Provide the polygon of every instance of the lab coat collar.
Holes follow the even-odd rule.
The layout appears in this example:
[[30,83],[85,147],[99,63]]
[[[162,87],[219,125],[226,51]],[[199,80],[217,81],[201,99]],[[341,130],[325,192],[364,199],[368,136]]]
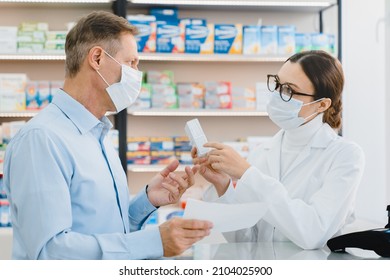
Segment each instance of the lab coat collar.
[[[330,142],[337,138],[338,136],[334,130],[325,122],[322,126],[313,137],[313,138],[306,147],[302,151],[283,177],[284,177],[294,170],[295,167],[297,166],[309,156],[313,148],[320,148],[324,149],[328,146]],[[280,130],[273,138],[272,140],[264,144],[264,150],[268,150],[267,163],[271,172],[271,176],[279,180],[281,179],[280,173],[281,159],[281,147],[283,136],[286,130]]]
[[321,128],[317,131],[313,137],[313,138],[309,143],[298,156],[282,177],[281,180],[294,171],[295,168],[309,157],[313,149],[325,149],[329,144],[329,143],[337,137],[337,135],[333,129],[326,123],[324,123]]
[[[334,129],[333,129],[326,123],[325,122],[322,126],[313,137],[313,139],[309,142],[308,146],[310,147],[317,148],[324,148],[328,146],[330,141],[331,141],[338,137],[338,136]],[[281,143],[285,130],[280,130],[274,135],[272,140],[264,143],[264,150],[268,150],[276,148],[281,145]]]
[[324,123],[322,127],[319,130],[314,136],[309,146],[313,148],[326,148],[329,144],[332,141],[338,137],[338,136],[335,130],[330,127],[328,123]]

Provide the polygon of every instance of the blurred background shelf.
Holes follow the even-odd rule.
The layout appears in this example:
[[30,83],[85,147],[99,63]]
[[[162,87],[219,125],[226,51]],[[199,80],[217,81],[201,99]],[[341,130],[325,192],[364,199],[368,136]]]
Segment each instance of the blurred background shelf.
[[157,109],[141,110],[133,111],[129,109],[127,114],[134,116],[195,116],[193,117],[200,116],[229,116],[233,117],[237,116],[255,116],[253,117],[260,116],[268,116],[267,112],[253,111],[237,111],[225,109],[217,109],[213,110],[203,109],[196,110],[192,109],[191,110],[177,109]]

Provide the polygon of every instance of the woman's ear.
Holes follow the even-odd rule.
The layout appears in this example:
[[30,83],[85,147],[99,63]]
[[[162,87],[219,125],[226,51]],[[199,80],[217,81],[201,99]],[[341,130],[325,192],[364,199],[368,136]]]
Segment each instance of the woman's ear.
[[329,98],[326,98],[322,99],[319,103],[318,112],[321,113],[325,111],[331,106],[332,102],[333,101]]

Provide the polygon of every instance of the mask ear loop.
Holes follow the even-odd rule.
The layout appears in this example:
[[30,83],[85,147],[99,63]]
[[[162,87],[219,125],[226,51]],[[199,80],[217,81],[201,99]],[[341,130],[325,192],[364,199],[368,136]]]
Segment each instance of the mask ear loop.
[[310,105],[316,103],[325,99],[325,97],[321,98],[317,100],[315,100],[311,102],[303,104],[302,106],[305,106]]
[[104,50],[103,50],[105,54],[115,61],[117,63],[120,65],[122,64],[119,62],[112,56]]
[[[301,105],[303,106],[310,105],[321,101],[325,99],[324,97],[322,98],[321,98],[317,100],[315,100],[311,102]],[[321,113],[319,112],[314,112],[314,113],[303,119],[305,120],[305,121],[309,119],[313,116],[317,114],[318,115]]]
[[103,80],[107,85],[109,87],[110,86],[108,82],[106,80],[97,69],[96,71],[98,74]]
[[[106,55],[115,61],[115,62],[121,66],[123,65],[120,63],[112,56],[107,52],[104,50],[103,50]],[[107,85],[107,86],[111,86],[110,85],[100,73],[98,70],[96,70],[97,72]]]

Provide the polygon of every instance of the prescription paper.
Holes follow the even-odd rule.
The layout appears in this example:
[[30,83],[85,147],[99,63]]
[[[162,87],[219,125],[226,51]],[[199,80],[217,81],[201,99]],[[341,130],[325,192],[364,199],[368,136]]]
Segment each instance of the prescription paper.
[[212,231],[223,232],[229,232],[252,227],[264,216],[267,211],[267,208],[265,204],[260,202],[256,203],[228,204],[208,202],[192,199],[188,199],[183,217],[187,219],[194,219],[207,220],[212,222],[214,226]]

